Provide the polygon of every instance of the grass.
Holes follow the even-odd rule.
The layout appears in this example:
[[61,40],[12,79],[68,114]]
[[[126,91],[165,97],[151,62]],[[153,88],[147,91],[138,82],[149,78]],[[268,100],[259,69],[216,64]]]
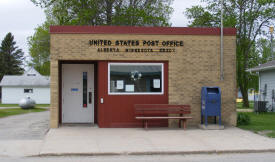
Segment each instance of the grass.
[[[248,109],[247,107],[243,107],[243,103],[241,102],[237,102],[237,109]],[[249,101],[249,109],[252,109],[254,108],[254,101]]]
[[[17,104],[0,104],[0,107],[19,107],[19,105]],[[51,105],[47,104],[36,104],[36,107],[48,107]]]
[[275,131],[270,132],[272,133],[267,133],[267,136],[273,138],[275,138]]
[[261,132],[262,131],[266,131],[269,133],[265,134],[270,137],[275,138],[275,113],[259,113],[259,114],[252,112],[247,112],[247,113],[250,117],[251,120],[249,124],[247,125],[242,125],[238,126],[239,128],[256,132],[257,133]]
[[47,111],[47,109],[41,108],[26,109],[16,108],[11,108],[9,109],[0,109],[0,118],[6,117],[9,116],[23,114],[27,113],[38,112]]

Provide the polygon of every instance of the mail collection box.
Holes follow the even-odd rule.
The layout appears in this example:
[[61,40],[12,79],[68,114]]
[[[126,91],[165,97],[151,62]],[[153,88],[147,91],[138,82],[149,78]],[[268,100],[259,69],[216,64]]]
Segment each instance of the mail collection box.
[[203,124],[203,120],[204,118],[204,123],[207,127],[208,121],[208,116],[213,116],[215,119],[215,124],[216,122],[216,116],[220,117],[219,118],[219,125],[221,125],[221,91],[219,87],[202,87],[201,94],[201,124]]

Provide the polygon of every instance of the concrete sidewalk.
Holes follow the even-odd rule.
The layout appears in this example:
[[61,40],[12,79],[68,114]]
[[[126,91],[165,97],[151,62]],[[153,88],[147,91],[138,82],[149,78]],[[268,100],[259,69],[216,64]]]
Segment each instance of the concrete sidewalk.
[[269,138],[236,128],[227,128],[224,130],[211,130],[189,129],[185,131],[181,129],[174,129],[174,130],[166,128],[158,129],[150,129],[146,130],[139,128],[104,128],[82,127],[62,127],[57,129],[51,129],[47,135],[40,151],[40,155],[123,155],[127,154],[131,155],[144,154],[180,154],[203,153],[222,153],[245,152],[262,152],[275,151],[275,139]]
[[237,109],[237,112],[254,112],[254,109]]

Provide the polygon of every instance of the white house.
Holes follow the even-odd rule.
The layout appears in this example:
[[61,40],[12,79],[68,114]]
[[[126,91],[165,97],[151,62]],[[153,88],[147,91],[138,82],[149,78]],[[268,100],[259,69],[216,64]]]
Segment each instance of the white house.
[[[256,91],[252,89],[248,89],[248,100],[250,101],[254,101],[255,94],[257,97],[257,92],[254,92]],[[243,98],[241,92],[239,88],[238,92],[237,97],[241,99]]]
[[259,76],[259,84],[260,96],[260,100],[264,101],[268,101],[267,106],[267,108],[271,109],[273,105],[273,112],[275,109],[275,70],[275,60],[274,60],[266,63],[253,68],[246,71],[253,72],[257,72]]
[[40,75],[37,71],[32,68],[31,68],[22,75],[5,75],[2,80],[0,84],[2,88],[2,103],[5,104],[18,104],[21,99],[25,97],[30,97],[35,100],[36,104],[49,104],[50,102],[50,81],[49,77],[47,77]]

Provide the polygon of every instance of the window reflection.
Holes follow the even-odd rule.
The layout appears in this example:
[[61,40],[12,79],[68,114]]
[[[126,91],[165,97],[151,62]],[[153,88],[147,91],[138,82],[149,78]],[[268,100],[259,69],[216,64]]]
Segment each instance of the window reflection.
[[150,63],[120,63],[112,64],[111,62],[110,66],[109,79],[110,93],[161,93],[162,91],[162,83],[163,85],[162,77],[163,73],[162,68],[163,70],[163,64],[157,63],[158,64]]

